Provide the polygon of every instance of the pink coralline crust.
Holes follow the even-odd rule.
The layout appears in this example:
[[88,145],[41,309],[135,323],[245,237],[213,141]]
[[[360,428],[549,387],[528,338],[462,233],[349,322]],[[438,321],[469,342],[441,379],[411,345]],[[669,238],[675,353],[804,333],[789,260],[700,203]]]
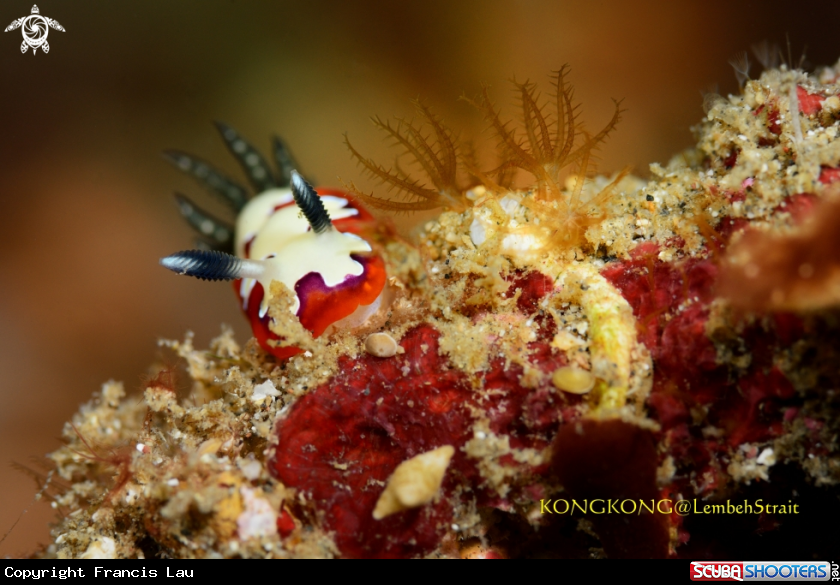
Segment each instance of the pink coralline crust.
[[[718,469],[727,467],[721,458],[732,448],[747,442],[767,440],[782,434],[786,406],[794,396],[794,388],[774,362],[774,354],[806,335],[800,318],[791,314],[780,313],[745,327],[742,333],[743,343],[752,356],[749,366],[740,370],[718,361],[716,348],[707,331],[710,304],[713,299],[718,269],[712,260],[696,258],[668,263],[658,260],[659,246],[644,242],[632,252],[630,260],[611,264],[601,273],[619,289],[631,305],[638,320],[640,340],[651,350],[655,371],[653,389],[648,401],[652,415],[662,426],[660,440],[679,468],[698,470],[707,477],[700,489],[701,493],[713,490],[722,483]],[[705,438],[692,423],[691,409],[697,405],[707,409],[707,424],[723,429],[723,437]]]
[[[736,192],[729,190],[725,191],[725,195],[730,203],[739,202],[746,200],[746,195],[745,190],[746,186],[742,183],[742,189]],[[743,182],[746,183],[749,178]]]
[[[602,273],[622,294],[630,303],[639,322],[641,341],[654,353],[653,357],[659,361],[665,359],[681,364],[686,353],[693,356],[701,356],[700,362],[705,363],[708,352],[707,347],[696,347],[695,335],[678,331],[683,326],[696,329],[695,313],[712,299],[711,287],[716,271],[714,264],[706,260],[690,260],[681,264],[660,262],[657,258],[660,248],[657,244],[643,243],[631,251],[631,260],[608,265]],[[687,301],[692,302],[696,296],[704,305],[694,305],[689,312],[689,318],[681,317],[680,326],[670,325],[663,317],[670,309]],[[673,349],[677,349],[678,355],[670,357],[663,353]],[[663,335],[667,339],[663,345],[656,341]],[[692,357],[691,362],[696,365],[697,359]]]
[[724,245],[728,244],[734,234],[749,226],[749,221],[748,221],[742,217],[724,217],[717,226],[717,232],[720,243]]
[[[470,418],[463,407],[471,392],[464,376],[455,370],[443,368],[437,355],[437,334],[429,325],[412,330],[401,342],[406,350],[405,356],[389,359],[366,356],[356,359],[345,358],[340,365],[341,372],[326,385],[317,388],[301,399],[277,425],[277,447],[269,469],[286,485],[300,490],[323,515],[324,528],[335,532],[336,543],[343,554],[350,557],[400,557],[416,555],[433,548],[441,537],[438,526],[451,516],[451,508],[446,497],[432,505],[394,515],[378,521],[373,519],[372,512],[386,480],[401,461],[449,443],[459,447],[466,441]],[[462,468],[463,453],[456,451],[452,468]],[[449,472],[444,489],[451,490],[455,474]]]
[[508,279],[511,283],[510,291],[512,293],[517,290],[521,291],[520,295],[517,301],[517,306],[519,310],[526,314],[534,313],[538,308],[538,302],[553,290],[553,283],[552,279],[536,271],[525,273],[518,271],[512,275]]
[[[413,557],[434,550],[453,519],[453,498],[474,499],[479,506],[509,509],[514,499],[531,498],[545,470],[514,461],[509,455],[501,458],[497,463],[517,469],[517,482],[504,499],[486,485],[474,460],[461,449],[474,435],[473,424],[478,416],[488,419],[491,432],[508,436],[511,448],[546,448],[565,416],[573,416],[571,407],[582,399],[553,391],[548,378],[535,389],[520,386],[521,367],[495,357],[486,372],[479,374],[481,391],[474,389],[466,374],[452,367],[446,357],[439,354],[438,333],[431,325],[422,324],[407,332],[400,342],[406,353],[386,359],[365,355],[340,358],[339,374],[298,401],[276,425],[277,445],[269,470],[283,483],[300,491],[311,506],[303,506],[299,514],[313,514],[334,536],[341,554],[347,557]],[[456,450],[443,481],[443,496],[431,504],[375,520],[371,514],[389,476],[402,461],[444,445],[452,445]],[[531,314],[540,297],[551,290],[551,281],[538,274],[514,277],[510,293],[520,288],[519,307]],[[531,365],[547,373],[567,363],[566,356],[550,348],[545,339],[549,332],[543,326],[540,340],[529,343]]]
[[[655,467],[667,456],[672,456],[678,477],[658,495],[674,499],[677,493],[708,495],[731,481],[724,471],[732,451],[745,443],[758,443],[778,437],[798,413],[794,388],[774,360],[779,351],[807,335],[800,317],[782,312],[743,325],[738,342],[752,357],[741,369],[720,360],[707,328],[719,272],[715,257],[663,262],[658,258],[662,245],[642,242],[626,260],[610,264],[601,272],[628,300],[637,319],[639,339],[650,350],[656,374],[647,404],[662,430],[652,434],[627,423],[579,421],[579,397],[556,392],[546,379],[534,389],[520,385],[521,366],[494,357],[476,384],[439,353],[439,333],[431,324],[416,325],[399,341],[406,353],[385,359],[366,355],[340,358],[338,375],[300,399],[276,425],[277,446],[269,467],[275,477],[304,496],[295,511],[331,531],[343,557],[415,557],[437,549],[454,518],[454,506],[472,501],[479,507],[509,510],[516,504],[553,496],[544,487],[558,481],[574,496],[591,497],[592,492],[616,495],[624,488],[630,498],[656,497]],[[445,444],[456,448],[438,499],[427,505],[374,521],[372,512],[390,474],[402,461]],[[480,417],[488,420],[491,433],[508,437],[511,448],[543,449],[553,443],[553,459],[539,467],[517,462],[508,454],[493,463],[517,469],[507,494],[502,498],[479,473],[478,460],[468,456],[462,447],[474,437],[473,425]],[[556,328],[553,319],[540,311],[539,301],[553,290],[553,280],[535,271],[510,275],[510,288],[503,296],[518,294],[518,318],[534,320],[538,339],[528,344],[530,365],[548,373],[567,363],[566,356],[549,347]],[[609,556],[664,556],[668,538],[660,517],[635,519],[629,533],[646,535],[644,542],[620,536],[626,528],[598,518],[596,529]],[[749,227],[746,219],[724,218],[709,236],[721,252],[735,232]],[[804,193],[790,197],[776,212],[788,212],[796,222],[808,213],[814,196]],[[629,441],[639,448],[626,458],[639,473],[622,466],[622,457],[607,458],[601,454]],[[595,482],[593,462],[606,461],[616,473]],[[690,538],[677,515],[668,520],[684,544]],[[474,322],[494,316],[479,306],[470,314]],[[708,425],[720,429],[721,435],[705,436],[700,430]],[[701,426],[694,420],[698,406],[707,414]],[[664,244],[679,249],[684,243],[676,238]],[[634,485],[615,477],[626,479],[634,471]],[[647,445],[659,444],[658,453]]]
[[791,195],[785,199],[785,201],[776,208],[776,213],[785,212],[790,214],[795,223],[799,223],[805,219],[811,212],[818,200],[815,194],[806,192]]
[[727,157],[723,159],[723,163],[726,169],[730,169],[734,167],[737,162],[738,155],[741,151],[738,149],[733,149]]
[[277,531],[280,536],[285,538],[293,532],[296,526],[292,516],[286,509],[282,509],[278,515],[276,522]]
[[840,168],[836,167],[827,166],[823,165],[821,168],[821,172],[819,178],[820,183],[825,184],[831,184],[840,179]]
[[822,108],[822,103],[826,98],[823,96],[816,94],[811,94],[801,86],[797,86],[797,97],[799,104],[799,108],[802,113],[808,116],[812,116],[820,112]]
[[778,142],[778,137],[781,133],[780,114],[777,104],[773,101],[769,105],[763,104],[756,109],[753,113],[754,116],[763,116],[765,121],[766,128],[770,132],[770,136],[760,136],[758,142],[759,146],[770,146]]

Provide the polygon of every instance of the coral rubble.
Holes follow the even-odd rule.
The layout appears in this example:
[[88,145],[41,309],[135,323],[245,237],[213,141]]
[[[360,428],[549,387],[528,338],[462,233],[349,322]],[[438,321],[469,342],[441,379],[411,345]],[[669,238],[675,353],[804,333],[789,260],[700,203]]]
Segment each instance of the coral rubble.
[[[204,351],[190,341],[165,342],[185,365],[189,386],[180,390],[171,369],[158,369],[139,400],[111,381],[64,426],[65,446],[52,453],[51,485],[43,492],[63,514],[43,555],[62,558],[213,557],[643,557],[736,555],[742,549],[725,549],[709,520],[676,512],[573,515],[545,509],[556,501],[694,502],[694,506],[760,497],[768,504],[799,504],[809,517],[803,493],[836,517],[840,468],[838,400],[838,205],[833,184],[840,176],[840,64],[811,75],[782,66],[746,83],[741,95],[711,99],[706,117],[696,128],[697,145],[663,165],[653,164],[647,182],[623,171],[610,178],[591,176],[591,154],[617,126],[621,108],[600,132],[588,134],[577,115],[564,69],[555,76],[553,100],[541,102],[532,83],[519,84],[522,129],[504,123],[486,92],[472,102],[487,119],[498,140],[499,166],[485,171],[425,104],[416,105],[428,132],[415,122],[377,123],[427,175],[430,187],[401,167],[386,169],[351,148],[363,167],[390,190],[368,195],[349,185],[367,205],[400,211],[443,208],[411,244],[383,228],[373,237],[395,293],[386,321],[322,337],[301,339],[283,306],[269,308],[275,333],[304,352],[282,361],[265,353],[253,339],[240,348],[227,330]],[[746,542],[758,534],[782,533],[805,518],[766,513],[716,520]],[[515,172],[533,176],[531,188],[516,189]],[[282,301],[282,284],[271,295]]]

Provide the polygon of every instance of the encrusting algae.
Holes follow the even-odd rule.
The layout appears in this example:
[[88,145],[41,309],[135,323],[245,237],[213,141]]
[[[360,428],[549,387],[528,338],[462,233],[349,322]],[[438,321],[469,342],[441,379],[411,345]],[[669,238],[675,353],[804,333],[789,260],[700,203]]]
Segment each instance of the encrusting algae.
[[[62,514],[41,556],[61,558],[376,557],[655,557],[721,555],[719,527],[729,526],[737,539],[798,524],[799,518],[776,514],[715,520],[717,528],[672,510],[678,499],[712,504],[759,495],[769,504],[799,503],[805,493],[837,515],[838,452],[837,245],[814,252],[814,245],[836,240],[838,211],[833,184],[840,176],[840,64],[812,75],[782,66],[746,82],[742,95],[710,99],[695,147],[652,169],[649,181],[623,170],[611,177],[592,176],[592,155],[619,123],[621,107],[598,133],[588,133],[579,119],[565,67],[552,78],[553,93],[543,100],[532,83],[518,83],[520,124],[505,123],[486,91],[470,101],[484,116],[497,138],[498,165],[483,171],[469,145],[461,144],[425,103],[416,103],[419,121],[376,122],[426,178],[399,162],[390,169],[366,158],[347,142],[354,157],[384,187],[368,195],[349,182],[353,196],[369,207],[396,212],[442,209],[412,244],[384,227],[372,228],[369,240],[386,265],[390,298],[388,309],[354,328],[314,337],[289,310],[291,290],[279,282],[272,283],[268,313],[279,342],[302,350],[288,359],[273,358],[253,339],[240,348],[227,329],[205,351],[193,347],[192,340],[162,342],[185,364],[189,387],[179,391],[170,369],[159,369],[139,401],[111,381],[64,426],[65,446],[49,455],[52,467],[44,494]],[[599,499],[650,505],[652,512],[566,515],[555,502]],[[516,188],[519,170],[531,175],[531,187]]]

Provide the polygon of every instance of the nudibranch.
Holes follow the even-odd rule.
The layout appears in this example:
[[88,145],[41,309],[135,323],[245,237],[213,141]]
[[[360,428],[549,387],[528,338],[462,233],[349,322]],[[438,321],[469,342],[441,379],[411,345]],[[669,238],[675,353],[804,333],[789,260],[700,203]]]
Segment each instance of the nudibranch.
[[232,280],[243,311],[250,321],[254,335],[263,349],[281,360],[301,352],[300,348],[282,345],[282,338],[273,332],[268,308],[271,301],[271,283],[278,280],[294,293],[291,310],[314,337],[362,325],[383,307],[387,292],[385,264],[369,241],[361,235],[365,227],[373,224],[374,218],[348,194],[336,189],[315,189],[294,169],[295,165],[284,143],[275,137],[274,153],[279,172],[276,177],[259,152],[228,126],[217,124],[230,150],[242,165],[258,195],[249,199],[247,190],[199,159],[179,152],[166,152],[166,157],[223,198],[238,214],[235,226],[213,217],[185,197],[176,195],[181,214],[200,235],[200,249],[186,250],[163,258],[159,263],[172,271],[206,280]]

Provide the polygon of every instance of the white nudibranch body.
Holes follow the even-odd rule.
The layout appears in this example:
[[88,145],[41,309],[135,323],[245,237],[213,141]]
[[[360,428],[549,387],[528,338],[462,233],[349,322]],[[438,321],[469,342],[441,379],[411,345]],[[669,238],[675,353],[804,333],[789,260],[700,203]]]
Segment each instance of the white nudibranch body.
[[[364,266],[352,258],[351,254],[372,252],[370,244],[355,234],[331,230],[319,234],[314,232],[294,201],[291,189],[272,189],[257,196],[248,203],[237,218],[235,245],[236,256],[263,261],[266,270],[257,278],[243,278],[240,283],[239,293],[243,300],[243,308],[247,309],[249,295],[258,281],[266,293],[261,302],[259,316],[264,317],[267,312],[271,280],[280,281],[293,291],[297,283],[307,274],[317,270],[327,287],[332,287],[342,283],[349,277],[362,275]],[[359,216],[358,209],[347,207],[349,200],[334,196],[322,196],[321,200],[333,221]],[[292,311],[297,312],[301,302],[296,294]]]

